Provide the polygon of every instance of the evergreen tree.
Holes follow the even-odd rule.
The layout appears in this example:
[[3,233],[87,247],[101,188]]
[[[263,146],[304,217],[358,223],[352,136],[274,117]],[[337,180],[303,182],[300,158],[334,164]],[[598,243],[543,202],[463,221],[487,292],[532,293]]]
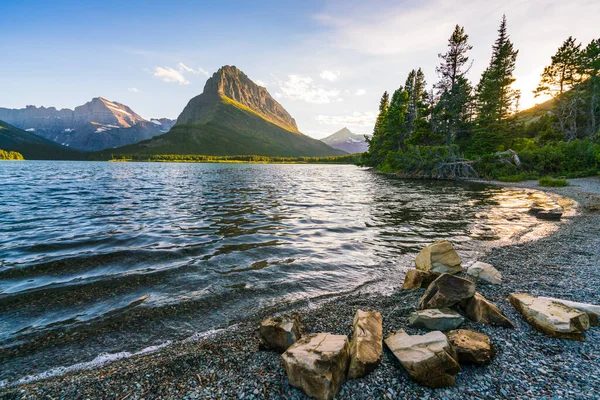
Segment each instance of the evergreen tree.
[[435,69],[441,79],[433,86],[438,92],[439,101],[434,111],[437,131],[445,136],[447,145],[452,143],[461,133],[465,134],[466,126],[471,119],[471,87],[465,76],[470,68],[466,66],[469,59],[466,53],[473,48],[468,43],[468,35],[464,32],[464,28],[457,25],[448,41],[448,51],[437,56],[442,60],[440,65]]
[[407,116],[409,108],[410,98],[409,91],[400,86],[394,93],[391,100],[388,114],[387,115],[387,123],[388,133],[390,137],[391,143],[390,142],[391,151],[396,151],[403,147],[404,140],[408,137],[409,133],[407,126]]
[[489,65],[483,73],[476,91],[477,128],[473,145],[473,150],[480,153],[484,153],[499,150],[507,139],[508,128],[506,124],[510,115],[517,92],[510,87],[515,80],[513,76],[518,50],[515,50],[507,32],[506,16],[503,16],[499,30],[499,35],[493,46],[492,58]]
[[412,70],[409,74],[406,81],[405,88],[408,98],[408,104],[405,121],[405,134],[402,142],[410,136],[414,130],[415,122],[418,118],[423,118],[427,115],[428,109],[428,95],[426,89],[426,83],[424,74],[421,68],[417,70]]
[[378,118],[377,116],[372,137],[364,136],[369,146],[368,151],[363,156],[362,162],[367,165],[375,166],[380,164],[386,156],[386,152],[385,145],[387,133],[387,124],[389,104],[389,95],[387,91],[385,91],[380,101]]
[[568,37],[560,47],[555,55],[551,57],[551,64],[544,68],[538,88],[535,91],[536,96],[543,94],[554,96],[555,102],[554,113],[557,119],[560,131],[563,133],[565,140],[569,141],[577,138],[577,123],[579,111],[583,100],[581,88],[576,89],[574,88],[582,82],[582,57],[581,44],[577,44],[573,37]]
[[589,122],[589,129],[587,134],[590,135],[600,134],[600,80],[600,39],[597,39],[590,42],[583,52],[583,72],[588,79],[588,93],[586,97]]

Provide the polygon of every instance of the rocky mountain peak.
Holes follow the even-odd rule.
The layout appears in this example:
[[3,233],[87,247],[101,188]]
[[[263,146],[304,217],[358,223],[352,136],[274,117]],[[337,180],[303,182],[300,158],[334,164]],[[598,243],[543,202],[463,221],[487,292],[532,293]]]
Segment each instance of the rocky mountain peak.
[[[289,131],[299,132],[295,121],[287,111],[271,96],[266,88],[259,86],[251,80],[248,76],[235,66],[225,65],[212,75],[206,82],[202,96],[208,96],[216,94],[226,97],[242,104],[272,122]],[[183,118],[183,120],[178,122],[191,122],[189,118]]]

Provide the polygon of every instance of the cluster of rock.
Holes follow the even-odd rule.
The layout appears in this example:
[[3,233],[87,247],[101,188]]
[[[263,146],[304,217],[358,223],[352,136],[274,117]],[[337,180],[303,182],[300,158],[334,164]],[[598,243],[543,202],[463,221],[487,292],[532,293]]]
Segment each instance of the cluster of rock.
[[564,211],[563,207],[557,205],[557,206],[552,208],[541,206],[543,205],[535,204],[529,209],[529,214],[533,215],[539,219],[548,220],[552,220],[557,221],[561,219]]
[[299,315],[273,318],[269,318],[261,323],[260,334],[263,348],[267,348],[282,352],[283,363],[289,380],[291,384],[303,390],[307,395],[320,399],[333,399],[339,392],[341,386],[346,379],[354,379],[364,376],[376,368],[381,361],[382,353],[382,315],[378,312],[370,312],[358,310],[355,315],[353,322],[353,335],[350,342],[346,335],[336,335],[328,333],[317,333],[301,336],[300,320]]
[[[382,317],[379,312],[357,310],[353,322],[353,334],[350,341],[346,335],[318,333],[302,336],[299,315],[271,318],[261,322],[260,333],[263,347],[281,352],[284,366],[290,383],[316,399],[333,399],[345,380],[363,377],[375,369],[381,361],[383,341],[414,381],[426,387],[437,388],[455,385],[455,374],[461,371],[461,364],[485,365],[491,362],[495,355],[494,347],[488,335],[470,330],[457,329],[467,318],[476,322],[511,328],[515,326],[498,307],[476,292],[475,280],[497,285],[502,283],[502,275],[490,264],[475,262],[465,270],[467,279],[455,275],[463,271],[460,257],[448,241],[438,241],[422,250],[416,258],[416,269],[407,272],[402,289],[427,288],[418,303],[418,310],[409,315],[409,326],[431,330],[425,335],[410,335],[401,329],[383,340]],[[583,331],[598,323],[600,306],[544,297],[534,297],[526,294],[512,293],[507,300],[523,315],[523,319],[540,331],[557,338],[583,339]]]

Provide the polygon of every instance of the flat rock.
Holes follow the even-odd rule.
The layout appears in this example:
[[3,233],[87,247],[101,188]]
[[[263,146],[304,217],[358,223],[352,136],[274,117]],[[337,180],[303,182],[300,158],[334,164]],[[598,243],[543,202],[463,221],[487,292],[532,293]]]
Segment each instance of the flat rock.
[[261,339],[261,347],[274,350],[282,353],[297,341],[301,336],[301,330],[300,315],[296,313],[295,315],[269,318],[262,322],[259,331],[259,335]]
[[473,297],[475,293],[475,284],[469,280],[448,274],[443,274],[430,284],[422,298],[420,300],[418,309],[440,308],[449,308],[462,301]]
[[541,332],[553,337],[580,340],[584,339],[583,332],[589,328],[589,318],[587,313],[549,299],[539,298],[523,293],[512,293],[508,298],[509,302],[522,314],[524,320]]
[[409,335],[403,330],[401,330],[385,339],[386,344],[409,374],[416,382],[423,386],[431,388],[439,388],[455,385],[455,374],[461,370],[455,351],[445,335],[439,331],[430,332],[424,335]]
[[460,363],[481,365],[488,364],[491,362],[495,355],[495,350],[488,335],[470,330],[464,330],[454,330],[447,333],[447,336],[449,340],[456,352]]
[[490,264],[478,261],[469,266],[465,273],[485,282],[498,285],[502,283],[502,277],[501,273]]
[[473,297],[460,303],[460,307],[464,310],[466,315],[470,320],[481,323],[501,326],[509,328],[514,328],[514,325],[497,306],[490,302],[477,292]]
[[406,272],[405,279],[403,284],[402,289],[412,289],[425,288],[429,286],[432,282],[440,276],[440,273],[435,272],[431,271],[425,271],[414,269],[412,269]]
[[537,297],[541,299],[545,299],[563,304],[567,306],[587,313],[590,321],[590,325],[598,325],[600,317],[600,305],[596,305],[587,303],[575,302],[567,300],[560,299],[547,297]]
[[561,207],[553,209],[540,211],[535,214],[536,218],[546,220],[560,220],[563,214],[563,209]]
[[417,256],[415,262],[417,270],[427,271],[431,271],[439,273],[446,273],[455,274],[462,271],[461,263],[461,259],[451,243],[445,240],[440,240],[424,248]]
[[381,361],[382,353],[382,342],[383,338],[382,327],[382,315],[378,312],[366,312],[361,310],[357,310],[353,322],[353,335],[350,344],[350,365],[348,371],[348,379],[352,379],[362,377],[366,375],[377,367]]
[[409,319],[409,324],[414,327],[424,328],[430,330],[448,331],[456,328],[462,324],[466,319],[457,312],[447,308],[441,309],[429,309],[417,311],[410,314]]

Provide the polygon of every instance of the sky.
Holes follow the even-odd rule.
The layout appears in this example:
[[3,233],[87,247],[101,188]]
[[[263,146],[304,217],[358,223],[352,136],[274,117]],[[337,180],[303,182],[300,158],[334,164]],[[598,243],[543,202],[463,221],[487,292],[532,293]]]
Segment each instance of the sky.
[[439,63],[438,54],[446,51],[447,41],[456,24],[463,25],[473,47],[469,55],[473,63],[468,76],[475,85],[488,63],[502,14],[506,14],[510,36],[518,52],[515,87],[522,91],[521,108],[527,108],[544,100],[533,96],[540,74],[566,37],[573,36],[585,45],[599,36],[600,0],[523,1],[429,0],[423,1],[267,1],[137,1],[59,1],[0,0],[0,107],[19,108],[29,105],[73,108],[99,96],[128,105],[145,118],[176,118],[191,98],[201,93],[207,79],[222,65],[236,65],[257,83],[266,87],[297,121],[300,131],[316,138],[322,138],[344,127],[361,134],[371,134],[380,97],[385,90],[392,92],[403,84],[410,69],[422,67],[430,87],[438,78],[434,69]]

